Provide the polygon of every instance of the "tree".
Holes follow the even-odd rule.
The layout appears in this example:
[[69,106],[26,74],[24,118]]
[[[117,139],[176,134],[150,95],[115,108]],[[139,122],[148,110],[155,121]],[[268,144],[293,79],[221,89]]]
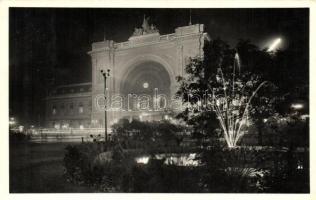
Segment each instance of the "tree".
[[[204,49],[204,57],[198,57],[192,58],[190,63],[186,67],[187,77],[177,77],[180,87],[177,94],[182,97],[184,105],[186,105],[185,110],[179,116],[191,124],[201,124],[198,122],[208,121],[211,113],[215,113],[222,135],[226,142],[229,148],[236,147],[238,142],[247,131],[247,127],[250,116],[254,116],[266,109],[270,102],[266,101],[260,102],[262,104],[252,104],[252,100],[258,97],[258,92],[261,88],[269,86],[268,81],[264,80],[262,74],[248,67],[242,68],[240,57],[236,50],[231,48],[223,40],[217,39],[210,42],[206,42]],[[208,135],[213,133],[203,133]],[[268,98],[260,97],[264,99]]]
[[272,116],[274,116],[277,111],[276,107],[280,100],[283,95],[281,91],[276,85],[278,85],[278,79],[275,74],[275,62],[272,55],[264,49],[265,50],[259,50],[259,48],[251,43],[249,40],[244,40],[240,39],[236,46],[241,61],[240,64],[243,71],[250,71],[253,73],[259,74],[261,78],[269,82],[269,84],[259,90],[257,95],[252,99],[252,107],[253,111],[249,113],[251,118],[252,123],[255,125],[258,135],[258,145],[263,146],[263,131],[266,127],[266,123],[268,119]]
[[165,150],[164,147],[174,147],[174,146],[178,147],[182,141],[184,136],[180,135],[183,133],[184,128],[182,125],[178,125],[174,124],[169,121],[165,120],[161,121],[143,122],[142,121],[134,120],[130,123],[128,120],[122,119],[118,123],[113,125],[112,128],[114,133],[114,137],[116,141],[121,143],[124,148],[128,149],[138,147],[140,147],[149,152],[153,152],[159,150]]

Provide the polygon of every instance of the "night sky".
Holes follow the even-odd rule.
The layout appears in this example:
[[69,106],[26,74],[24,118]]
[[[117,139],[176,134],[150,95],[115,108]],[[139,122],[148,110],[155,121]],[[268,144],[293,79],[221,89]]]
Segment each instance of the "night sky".
[[[91,81],[91,63],[87,51],[91,50],[91,43],[103,40],[104,36],[108,39],[118,42],[126,41],[132,34],[135,27],[141,27],[144,14],[150,17],[150,22],[156,25],[162,35],[172,33],[176,27],[188,25],[190,16],[190,9],[64,9],[42,8],[10,8],[9,17],[9,65],[10,75],[9,79],[10,91],[10,115],[19,117],[22,122],[26,118],[39,124],[38,120],[42,117],[42,110],[39,105],[43,104],[42,100],[53,85],[87,82]],[[302,54],[308,54],[309,30],[309,9],[191,9],[192,24],[203,23],[211,38],[219,37],[233,46],[240,39],[248,39],[261,48],[267,47],[273,38],[281,36],[284,41],[282,48],[291,48]]]

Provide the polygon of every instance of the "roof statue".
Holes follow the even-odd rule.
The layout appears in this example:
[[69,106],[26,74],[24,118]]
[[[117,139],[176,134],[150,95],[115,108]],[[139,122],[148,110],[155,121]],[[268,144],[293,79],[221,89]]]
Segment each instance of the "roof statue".
[[147,17],[144,14],[143,24],[142,22],[142,27],[140,28],[135,27],[134,30],[134,32],[132,36],[137,36],[149,34],[156,33],[158,33],[158,30],[155,25],[151,24],[150,26],[149,23],[149,17],[145,18]]
[[149,29],[149,25],[148,20],[149,22],[149,17],[146,18],[145,14],[144,17],[142,27],[145,32],[147,32]]

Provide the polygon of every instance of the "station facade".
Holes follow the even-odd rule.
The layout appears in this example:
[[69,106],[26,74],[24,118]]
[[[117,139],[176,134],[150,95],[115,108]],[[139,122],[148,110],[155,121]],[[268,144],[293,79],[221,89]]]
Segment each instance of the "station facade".
[[[174,33],[164,35],[160,35],[156,27],[148,24],[148,20],[145,18],[141,28],[135,28],[133,35],[125,42],[117,43],[111,40],[106,40],[98,42],[92,44],[92,49],[88,53],[91,57],[92,82],[88,83],[76,84],[60,86],[53,90],[46,99],[46,121],[48,127],[63,128],[85,128],[104,127],[105,105],[107,110],[107,121],[108,127],[122,118],[144,120],[156,120],[163,119],[166,112],[169,108],[166,107],[177,90],[178,86],[176,79],[177,76],[185,76],[185,66],[189,61],[190,57],[203,56],[204,41],[206,37],[203,24],[190,25],[176,28]],[[104,98],[104,78],[100,70],[106,71],[110,69],[106,82],[106,101]]]

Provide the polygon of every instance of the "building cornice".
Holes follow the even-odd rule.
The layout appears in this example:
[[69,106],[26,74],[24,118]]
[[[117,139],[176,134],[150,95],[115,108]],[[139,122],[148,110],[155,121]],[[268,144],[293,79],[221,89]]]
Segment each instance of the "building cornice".
[[46,100],[54,100],[63,99],[72,98],[85,97],[89,97],[93,96],[91,94],[91,92],[85,92],[87,93],[82,93],[68,94],[60,95],[50,96],[43,99]]
[[[142,47],[152,45],[162,44],[164,43],[176,41],[180,39],[185,38],[192,36],[203,36],[207,33],[204,32],[204,25],[202,24],[195,24],[195,25],[180,27],[176,28],[174,33],[162,35],[159,35],[159,33],[151,34],[136,36],[131,37],[128,41],[124,42],[116,43],[113,41],[106,41],[96,42],[92,44],[92,50],[88,52],[86,52],[90,55],[95,53],[113,50],[114,51],[119,51],[128,49],[133,48]],[[152,39],[149,42],[148,39]]]
[[[178,36],[173,38],[169,40],[158,41],[142,43],[132,44],[130,42],[116,43],[119,44],[129,43],[129,45],[127,45],[121,48],[112,48],[117,52],[123,51],[125,50],[137,48],[149,46],[154,45],[162,44],[166,43],[175,42],[180,39],[182,38],[186,38],[190,36],[199,36],[203,35],[203,36],[207,33],[200,33],[196,34],[190,34],[182,36]],[[93,50],[88,52],[89,55],[96,53],[107,51],[111,50],[107,47],[103,47],[105,48],[101,48],[95,49]]]
[[71,84],[63,85],[59,85],[55,87],[56,89],[59,88],[67,87],[68,89],[68,87],[81,86],[92,85],[92,82],[87,82],[83,83],[79,83]]

